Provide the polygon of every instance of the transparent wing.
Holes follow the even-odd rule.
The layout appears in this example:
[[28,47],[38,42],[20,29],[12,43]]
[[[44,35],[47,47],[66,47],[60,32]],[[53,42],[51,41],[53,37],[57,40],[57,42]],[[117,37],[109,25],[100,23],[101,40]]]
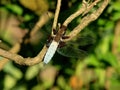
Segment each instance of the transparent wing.
[[82,59],[83,58],[87,56],[88,55],[86,51],[80,49],[81,47],[93,44],[95,41],[96,40],[88,36],[86,37],[79,37],[75,40],[67,42],[66,42],[65,46],[57,49],[57,52],[62,55],[68,57],[73,57]]
[[68,57],[80,58],[81,59],[87,56],[88,54],[84,51],[80,49],[75,48],[72,46],[65,46],[61,48],[59,48],[58,47],[57,52],[62,55]]
[[75,40],[68,43],[75,43],[79,45],[80,46],[84,46],[88,45],[93,44],[95,43],[95,39],[89,36],[85,37],[79,37]]

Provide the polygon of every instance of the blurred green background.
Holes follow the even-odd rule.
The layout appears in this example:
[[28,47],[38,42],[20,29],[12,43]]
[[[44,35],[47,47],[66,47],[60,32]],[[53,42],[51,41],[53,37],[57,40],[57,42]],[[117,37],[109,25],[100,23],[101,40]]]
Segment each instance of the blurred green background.
[[[80,34],[81,36],[92,37],[95,43],[84,46],[79,47],[89,54],[84,59],[72,58],[65,57],[57,53],[54,56],[50,63],[43,68],[42,68],[41,64],[36,65],[32,66],[25,66],[19,65],[11,61],[7,62],[3,67],[2,62],[3,57],[0,57],[0,64],[2,69],[0,72],[0,90],[120,90],[120,0],[111,0],[109,4],[100,17],[95,21],[89,24]],[[3,40],[0,44],[0,48],[4,49],[9,50],[19,41],[24,37],[24,35],[32,29],[42,14],[48,11],[54,14],[56,6],[56,0],[1,0],[0,3],[0,40]],[[39,51],[41,50],[43,45],[46,41],[46,37],[48,36],[52,26],[53,18],[51,18],[38,32],[34,37],[34,38],[30,43],[26,44],[22,44],[19,54],[25,57],[32,57],[36,56]],[[62,23],[67,17],[79,9],[81,5],[81,0],[62,0],[62,4],[58,22]],[[69,24],[67,29],[69,33],[73,28],[79,24],[81,16],[77,18]],[[79,41],[73,44],[75,45],[79,45]],[[42,30],[46,34],[41,34]],[[85,41],[80,41],[81,43]],[[41,38],[42,35],[42,40]]]

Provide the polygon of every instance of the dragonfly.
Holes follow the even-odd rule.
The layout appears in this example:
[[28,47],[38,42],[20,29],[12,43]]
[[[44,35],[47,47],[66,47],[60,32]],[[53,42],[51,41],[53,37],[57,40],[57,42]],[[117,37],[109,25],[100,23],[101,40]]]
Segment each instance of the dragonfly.
[[51,60],[56,51],[58,47],[60,42],[61,42],[62,38],[64,35],[66,31],[67,27],[63,25],[62,25],[58,31],[57,33],[56,30],[53,30],[54,34],[55,34],[53,38],[52,40],[52,38],[48,39],[48,43],[47,46],[49,46],[49,47],[44,57],[43,63],[44,62],[46,64]]
[[[46,64],[48,64],[54,55],[56,51],[60,54],[67,57],[81,57],[79,56],[84,57],[88,54],[84,51],[73,47],[72,44],[70,44],[66,46],[64,40],[64,39],[69,38],[69,36],[65,36],[66,31],[67,27],[63,25],[61,25],[61,27],[57,30],[59,31],[53,30],[54,36],[49,38],[47,41],[47,44],[46,44],[48,48],[48,49],[44,57],[43,62]],[[88,38],[85,43],[82,43],[82,45],[89,43],[91,43],[88,41],[92,41],[88,39],[90,38]],[[76,42],[71,42],[74,43]]]

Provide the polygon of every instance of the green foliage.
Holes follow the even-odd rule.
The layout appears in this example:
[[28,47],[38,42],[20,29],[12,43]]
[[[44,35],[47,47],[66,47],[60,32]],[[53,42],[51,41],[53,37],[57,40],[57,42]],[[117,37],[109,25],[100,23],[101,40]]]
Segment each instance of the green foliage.
[[22,15],[23,11],[23,9],[19,6],[15,4],[8,4],[7,3],[6,8],[14,13],[16,13],[18,15]]
[[[75,89],[78,87],[82,90],[88,90],[88,85],[90,90],[104,90],[106,86],[106,80],[107,80],[111,83],[108,90],[119,90],[120,86],[120,63],[119,56],[113,53],[113,49],[114,39],[116,36],[115,32],[115,28],[117,23],[120,19],[120,1],[118,0],[111,0],[110,4],[109,5],[103,13],[97,20],[93,22],[83,30],[83,33],[90,32],[88,31],[92,32],[90,36],[94,37],[96,42],[90,46],[82,47],[83,50],[89,48],[90,48],[90,51],[88,51],[88,55],[87,57],[83,59],[69,58],[56,54],[51,61],[50,66],[51,64],[53,66],[47,67],[49,65],[45,65],[47,66],[41,68],[41,65],[36,65],[28,67],[24,66],[18,65],[12,62],[7,63],[3,69],[0,73],[0,89],[3,90],[57,90],[70,90]],[[33,11],[26,8],[19,3],[19,0],[9,0],[12,2],[1,5],[0,10],[6,10],[7,14],[4,15],[4,17],[11,18],[7,16],[10,16],[11,14],[19,18],[13,18],[16,19],[21,18],[22,23],[20,22],[21,27],[28,28],[30,31],[38,19],[38,14],[37,16],[35,11],[34,13]],[[78,9],[81,5],[81,3],[77,0],[67,0],[60,13],[59,20],[59,22],[63,22],[69,15]],[[16,28],[10,28],[11,30],[15,29],[17,33],[11,34],[9,33],[13,32],[11,31],[8,32],[10,24],[5,24],[5,28],[0,27],[0,39],[2,39],[6,42],[4,45],[5,50],[7,46],[11,47],[8,44],[12,45],[18,41],[19,40],[12,36],[17,35],[15,36],[19,36]],[[42,46],[39,42],[37,42],[36,40],[38,36],[45,36],[40,33],[38,33],[38,35],[34,36],[34,40],[38,44],[37,46],[35,42],[30,45],[32,46],[26,45],[25,49],[21,50],[20,53],[26,57],[30,57],[29,54],[32,57],[36,55],[40,50]],[[69,32],[77,25],[80,20],[78,16],[68,27]],[[48,2],[50,6],[48,7],[52,10],[50,11],[55,10],[55,4],[56,2],[52,0],[47,0],[50,2]],[[120,53],[120,42],[116,41],[118,45],[119,46],[115,48],[118,53]],[[50,29],[46,30],[44,30],[45,27],[47,28],[50,26],[45,26],[40,30],[48,31],[49,33]],[[109,68],[112,68],[108,76],[107,76],[106,72],[107,73]],[[2,19],[0,16],[0,19],[3,23],[5,20],[2,16]],[[74,43],[75,45],[76,46],[82,42]],[[0,58],[0,62],[1,62],[3,58],[1,56]],[[19,30],[23,33],[24,33],[25,30]],[[0,47],[2,47],[1,41],[0,43]],[[10,19],[5,19],[7,20],[6,23]],[[13,22],[13,20],[12,20],[8,22]],[[119,39],[120,41],[120,35],[119,37],[118,41]],[[77,82],[76,79],[73,78],[77,78]],[[20,27],[18,28],[21,29]]]

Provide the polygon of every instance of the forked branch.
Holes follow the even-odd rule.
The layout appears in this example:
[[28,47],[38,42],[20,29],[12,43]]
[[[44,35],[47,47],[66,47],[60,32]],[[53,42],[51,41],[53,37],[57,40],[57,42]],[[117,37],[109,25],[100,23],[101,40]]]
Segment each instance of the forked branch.
[[[83,30],[91,22],[97,19],[101,14],[105,8],[108,4],[109,3],[109,0],[104,0],[100,7],[95,11],[89,15],[88,15],[82,18],[81,22],[80,22],[80,24],[73,29],[68,36],[70,36],[71,37],[65,40],[65,41],[68,41],[71,40],[73,37],[75,37],[77,34],[79,34],[81,30]],[[93,2],[94,4],[92,4],[92,5],[97,5]],[[97,0],[94,1],[97,3]],[[90,8],[87,8],[90,9]],[[88,12],[88,10],[87,11]],[[99,1],[99,0],[98,0]],[[91,6],[91,5],[90,5]],[[90,11],[90,10],[89,10]],[[67,22],[67,21],[66,21]]]
[[[32,58],[24,58],[21,56],[17,54],[12,53],[8,51],[6,51],[2,49],[0,49],[0,56],[1,56],[8,59],[13,61],[17,63],[17,64],[24,65],[34,65],[39,63],[43,61],[42,60],[44,56],[47,51],[47,48],[45,44],[43,48],[36,57]],[[84,28],[91,22],[97,19],[103,11],[108,4],[109,0],[104,0],[101,5],[97,10],[93,12],[89,15],[83,17],[81,20],[80,24],[73,29],[69,34],[68,36],[71,37],[65,40],[66,41],[70,40],[74,37],[79,33],[80,33],[81,29],[82,31],[83,29]],[[64,21],[63,25],[67,27],[70,22],[74,19],[80,15],[84,15],[88,13],[100,0],[94,0],[94,2],[90,3],[85,1],[85,0],[82,1],[82,5],[80,9],[80,10],[77,11],[69,17]],[[57,8],[56,11],[54,20],[52,30],[55,29],[56,29],[57,22],[60,9],[61,4],[61,0],[58,0]],[[33,33],[35,32],[31,33],[31,36],[33,36]]]

